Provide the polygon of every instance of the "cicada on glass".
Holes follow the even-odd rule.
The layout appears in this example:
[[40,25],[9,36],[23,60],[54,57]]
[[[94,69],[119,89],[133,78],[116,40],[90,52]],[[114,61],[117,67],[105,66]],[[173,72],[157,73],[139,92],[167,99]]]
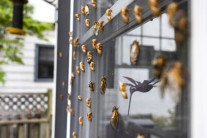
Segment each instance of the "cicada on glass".
[[112,111],[111,120],[110,118],[110,123],[112,127],[112,128],[117,129],[119,119],[118,108],[115,106],[114,106]]
[[90,91],[94,91],[94,83],[95,85],[94,81],[90,81],[88,85],[90,90]]
[[91,123],[92,119],[92,112],[90,110],[87,114],[88,121],[90,121]]
[[106,86],[107,85],[106,82],[106,76],[103,76],[102,78],[99,86],[100,92],[102,95],[105,94]]
[[140,51],[139,49],[139,45],[138,41],[135,40],[131,46],[130,55],[130,60],[132,64],[136,64],[137,63]]
[[79,123],[82,127],[83,125],[83,117],[81,115],[79,118]]

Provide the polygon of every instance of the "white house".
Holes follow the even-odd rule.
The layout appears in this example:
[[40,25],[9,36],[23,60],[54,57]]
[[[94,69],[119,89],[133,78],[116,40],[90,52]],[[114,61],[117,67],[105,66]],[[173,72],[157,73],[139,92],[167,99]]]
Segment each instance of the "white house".
[[[53,65],[52,67],[54,60],[54,45],[56,42],[55,35],[55,31],[54,30],[45,32],[45,36],[50,40],[48,42],[43,40],[38,39],[37,36],[33,36],[27,35],[24,36],[24,46],[22,50],[23,54],[22,58],[24,63],[24,65],[16,64],[18,63],[13,63],[6,65],[2,65],[2,70],[6,72],[5,81],[6,81],[4,85],[0,83],[0,93],[30,93],[47,92],[48,89],[52,89],[53,87],[53,80],[51,75],[53,75]],[[49,70],[51,71],[48,75],[47,71]],[[12,37],[14,36],[9,36]]]

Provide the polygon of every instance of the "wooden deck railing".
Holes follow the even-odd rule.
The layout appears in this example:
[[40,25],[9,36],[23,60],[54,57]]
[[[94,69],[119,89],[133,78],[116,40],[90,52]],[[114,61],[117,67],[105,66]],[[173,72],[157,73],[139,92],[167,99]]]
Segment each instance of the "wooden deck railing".
[[[51,131],[52,113],[51,115],[52,109],[52,91],[48,89],[48,93],[20,94],[0,94],[0,138],[50,138],[51,136]],[[21,101],[22,96],[26,100],[22,100],[21,105],[18,104],[18,101]],[[15,108],[14,109],[15,104],[21,109]],[[25,104],[26,104],[26,108],[20,108]],[[43,103],[42,99],[46,99]],[[41,97],[40,100],[38,100],[38,97]],[[41,104],[41,108],[39,104],[39,102]],[[9,104],[9,108],[7,107],[4,106],[8,106]],[[17,100],[14,99],[16,98]],[[42,108],[45,107],[47,108]]]

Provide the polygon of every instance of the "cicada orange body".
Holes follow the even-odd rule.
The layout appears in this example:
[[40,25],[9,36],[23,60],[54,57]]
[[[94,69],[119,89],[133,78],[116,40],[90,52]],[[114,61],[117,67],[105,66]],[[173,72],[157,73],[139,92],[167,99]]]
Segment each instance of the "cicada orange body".
[[118,108],[115,106],[113,108],[111,117],[110,122],[111,126],[115,129],[117,129],[119,118]]

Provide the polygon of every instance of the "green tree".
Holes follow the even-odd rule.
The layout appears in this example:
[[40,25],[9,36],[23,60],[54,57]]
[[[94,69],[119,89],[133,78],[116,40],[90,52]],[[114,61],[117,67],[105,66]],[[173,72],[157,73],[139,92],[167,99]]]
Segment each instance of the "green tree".
[[[13,3],[11,1],[7,0],[0,0],[0,66],[4,64],[8,64],[12,62],[14,62],[20,64],[24,64],[22,60],[22,54],[21,49],[23,48],[23,44],[24,36],[19,36],[15,35],[13,38],[9,38],[7,33],[6,28],[12,26]],[[43,34],[45,30],[50,30],[55,26],[51,23],[46,23],[35,20],[31,17],[34,8],[31,6],[27,4],[24,5],[24,10],[23,15],[24,13],[23,24],[23,29],[30,35],[37,35],[38,38],[48,41],[44,34]],[[0,82],[3,83],[5,82],[5,73],[0,67]]]

